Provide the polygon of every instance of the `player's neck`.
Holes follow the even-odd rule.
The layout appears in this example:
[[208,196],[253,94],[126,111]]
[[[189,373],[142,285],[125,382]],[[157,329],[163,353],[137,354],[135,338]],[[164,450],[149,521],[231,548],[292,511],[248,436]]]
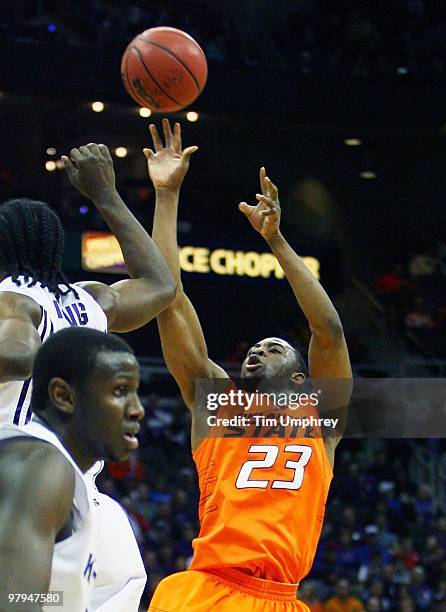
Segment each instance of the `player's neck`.
[[44,419],[40,416],[34,418],[39,422],[55,434],[63,446],[71,456],[81,471],[83,473],[87,472],[94,464],[98,459],[84,447],[80,440],[81,437],[78,432],[72,432],[70,428],[65,427],[59,423],[55,423],[50,419]]
[[82,473],[87,472],[99,458],[97,457],[88,449],[82,444],[79,433],[73,433],[69,431],[64,431],[60,437],[63,444],[66,449],[70,454],[78,466]]

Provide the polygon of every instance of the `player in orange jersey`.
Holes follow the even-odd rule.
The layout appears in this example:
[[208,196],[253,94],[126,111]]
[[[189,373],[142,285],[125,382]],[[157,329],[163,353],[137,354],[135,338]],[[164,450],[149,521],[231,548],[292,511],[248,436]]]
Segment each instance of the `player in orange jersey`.
[[[208,357],[207,347],[196,312],[182,289],[176,232],[179,191],[195,146],[182,150],[180,127],[177,123],[172,134],[168,120],[163,119],[164,144],[154,125],[149,126],[155,150],[145,149],[149,173],[156,191],[156,205],[153,238],[163,254],[177,285],[176,299],[157,319],[165,362],[178,384],[185,402],[192,414],[192,450],[199,476],[200,496],[199,512],[201,525],[199,536],[193,541],[194,555],[190,570],[166,577],[157,588],[149,608],[151,612],[207,611],[236,612],[283,612],[309,610],[296,596],[298,585],[310,570],[321,531],[326,501],[331,480],[335,449],[340,437],[321,438],[307,431],[293,434],[290,427],[269,428],[239,427],[245,432],[238,438],[209,435],[208,410],[195,400],[196,379],[228,378],[227,374]],[[348,379],[342,402],[347,404],[351,389],[351,369],[342,326],[336,310],[320,284],[280,233],[280,208],[277,189],[261,168],[260,173],[261,194],[257,194],[258,205],[239,204],[239,209],[266,241],[281,265],[310,327],[311,337],[308,354],[310,377],[320,379]],[[303,361],[299,353],[285,340],[273,337],[260,340],[249,349],[240,376],[256,380],[287,379],[287,392],[298,389],[305,379]],[[234,436],[234,429],[228,428],[225,434]]]

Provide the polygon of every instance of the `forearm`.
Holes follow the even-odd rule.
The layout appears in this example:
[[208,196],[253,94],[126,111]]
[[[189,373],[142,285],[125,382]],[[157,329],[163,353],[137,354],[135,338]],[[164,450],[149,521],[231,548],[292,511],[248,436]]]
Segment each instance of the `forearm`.
[[176,296],[173,302],[157,317],[157,321],[163,354],[167,367],[177,382],[187,406],[192,410],[194,403],[195,378],[205,378],[211,376],[210,365],[207,354],[207,349],[205,340],[198,316],[192,304],[182,289],[177,240],[177,218],[179,195],[179,191],[157,191],[153,231],[153,238],[160,249],[174,278],[177,290]]
[[301,259],[290,246],[283,236],[279,233],[267,241],[273,253],[277,258],[293,291],[297,301],[307,320],[312,332],[332,336],[342,336],[342,326],[337,312],[329,297],[319,282]]
[[172,281],[165,262],[159,250],[147,232],[137,220],[124,203],[116,190],[105,191],[93,201],[95,205],[111,231],[119,242],[128,271],[131,278],[146,278],[160,285],[171,284]]
[[154,241],[160,250],[174,279],[177,290],[182,291],[181,274],[179,260],[179,251],[177,241],[177,220],[179,196],[179,190],[158,190],[156,193],[156,203],[152,236]]

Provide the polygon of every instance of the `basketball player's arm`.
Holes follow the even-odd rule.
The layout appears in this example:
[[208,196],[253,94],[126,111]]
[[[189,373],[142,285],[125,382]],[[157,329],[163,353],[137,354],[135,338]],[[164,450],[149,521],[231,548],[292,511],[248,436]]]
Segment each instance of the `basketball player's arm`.
[[[336,406],[347,406],[351,394],[352,384],[351,385],[352,374],[348,351],[340,318],[332,302],[320,283],[285,239],[280,230],[280,207],[277,188],[266,175],[265,168],[260,169],[260,182],[262,193],[255,195],[259,202],[255,207],[242,202],[239,207],[249,220],[254,229],[262,235],[277,258],[293,291],[299,306],[306,318],[311,332],[309,351],[309,373],[312,378],[325,379],[343,379],[337,389]],[[330,446],[336,446],[342,436],[337,436],[327,440]]]
[[195,395],[195,378],[227,377],[226,373],[208,358],[207,346],[198,316],[191,302],[184,292],[181,280],[177,239],[177,217],[180,187],[188,168],[190,156],[198,147],[189,147],[182,151],[180,125],[175,123],[173,135],[168,121],[163,118],[163,127],[165,142],[164,146],[154,125],[149,126],[155,150],[144,149],[148,164],[149,175],[154,185],[156,193],[156,204],[152,237],[159,247],[174,278],[177,292],[173,303],[157,317],[158,326],[164,358],[167,366],[180,388],[184,401],[190,410],[194,409]]
[[24,380],[31,376],[34,359],[41,343],[37,329],[40,322],[41,314],[40,307],[31,298],[12,292],[0,292],[0,383]]
[[30,440],[20,440],[3,443],[12,445],[0,460],[0,565],[1,569],[0,592],[0,612],[18,609],[24,612],[41,612],[43,604],[31,602],[9,603],[8,595],[16,593],[30,594],[47,592],[50,585],[51,568],[54,546],[57,534],[69,520],[72,508],[74,488],[74,469],[57,449],[45,442]]
[[165,309],[175,296],[175,288],[171,274],[159,250],[146,231],[126,206],[115,187],[115,178],[111,156],[106,145],[90,144],[71,151],[70,158],[63,157],[66,170],[71,182],[80,192],[91,200],[118,241],[131,279],[120,281],[110,286],[96,282],[90,282],[81,284],[98,302],[106,314],[110,331],[121,332],[131,331],[144,325]]

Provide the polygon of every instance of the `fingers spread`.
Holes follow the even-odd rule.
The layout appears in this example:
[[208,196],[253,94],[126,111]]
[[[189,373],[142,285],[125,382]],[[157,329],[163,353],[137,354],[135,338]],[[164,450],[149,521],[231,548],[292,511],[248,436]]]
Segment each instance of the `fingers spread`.
[[174,125],[174,133],[173,144],[175,152],[181,154],[182,148],[181,127],[180,125],[177,121]]
[[163,145],[158,133],[156,126],[154,124],[150,124],[149,129],[153,142],[154,147],[156,152],[159,152],[163,147]]
[[[198,147],[196,146],[192,146],[185,149],[182,154],[182,157],[187,160],[191,157],[190,156],[198,150]],[[180,151],[181,153],[181,148]]]
[[271,208],[275,206],[275,202],[272,200],[270,196],[266,196],[261,194],[256,194],[256,199],[260,202]]
[[241,202],[238,207],[241,213],[242,212],[245,216],[249,217],[255,209],[255,207],[253,206],[248,205],[246,202]]
[[262,192],[264,195],[268,195],[267,188],[266,176],[266,172],[265,167],[261,167],[260,170],[259,174],[260,178],[260,184]]
[[273,184],[271,180],[267,177],[265,177],[265,179],[267,183],[267,187],[270,195],[275,199],[277,198],[278,193],[278,189],[275,184]]
[[278,195],[278,189],[274,183],[270,180],[266,173],[265,167],[261,167],[260,172],[260,182],[262,193],[267,196],[271,196],[274,199],[276,199]]
[[172,146],[172,143],[173,137],[171,129],[170,124],[167,118],[163,118],[162,121],[162,126],[164,134],[166,148]]

